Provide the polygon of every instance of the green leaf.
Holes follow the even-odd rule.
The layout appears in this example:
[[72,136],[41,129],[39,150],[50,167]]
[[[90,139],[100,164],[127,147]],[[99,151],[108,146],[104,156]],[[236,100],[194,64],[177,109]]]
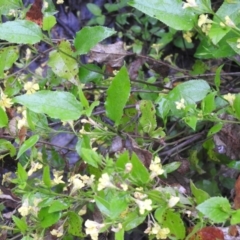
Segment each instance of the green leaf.
[[240,54],[240,50],[238,41],[239,37],[237,37],[233,38],[227,39],[227,42],[231,48],[236,52],[234,53]]
[[164,169],[166,173],[170,173],[176,170],[181,166],[181,162],[170,162],[172,163],[166,164],[164,165],[163,168]]
[[101,9],[102,8],[99,8],[96,4],[88,3],[87,6],[88,10],[94,15],[96,16],[100,16],[102,12]]
[[10,152],[10,156],[13,157],[15,154],[16,156],[16,148],[11,144],[12,143],[4,139],[0,139],[0,152],[4,151],[8,151]]
[[196,116],[189,116],[184,118],[185,123],[189,126],[195,131],[198,119]]
[[0,107],[0,128],[7,126],[8,122],[8,117],[6,113],[3,109],[4,108]]
[[220,74],[224,65],[223,63],[222,65],[221,65],[217,68],[215,78],[214,76],[214,81],[217,91],[219,91],[219,89],[221,82],[221,77],[220,79],[221,75]]
[[166,228],[169,228],[171,235],[174,235],[176,239],[185,239],[185,233],[186,235],[185,228],[185,227],[182,219],[179,213],[175,212],[174,212],[170,209],[169,209],[164,213],[163,218],[162,226]]
[[197,206],[197,210],[201,212],[206,217],[207,217],[215,223],[222,223],[226,221],[230,216],[231,208],[231,206],[228,200],[228,199],[221,197],[213,197],[209,199]]
[[18,153],[17,155],[17,159],[25,152],[30,148],[36,144],[39,139],[39,135],[34,135],[32,136],[24,142],[20,148]]
[[124,229],[120,229],[119,231],[115,233],[115,240],[124,240],[125,238],[124,237],[124,233],[125,233]]
[[202,106],[203,114],[208,114],[213,112],[216,108],[215,100],[216,92],[212,92],[208,94],[203,100],[201,104]]
[[61,200],[53,200],[51,203],[51,207],[50,205],[49,210],[48,212],[51,213],[56,212],[60,212],[60,211],[68,209],[70,205],[65,199]]
[[194,56],[197,58],[205,59],[214,58],[219,58],[230,57],[236,55],[235,51],[232,48],[232,47],[225,43],[230,38],[236,37],[236,35],[234,32],[230,32],[217,44],[219,45],[213,45],[213,44],[209,42],[208,38],[204,38],[200,43],[198,46]]
[[90,165],[94,167],[98,168],[98,164],[102,163],[101,162],[101,156],[95,151],[91,149],[83,148],[81,148],[81,155],[80,155],[85,162]]
[[26,171],[20,163],[19,162],[17,166],[17,170],[18,180],[19,178],[21,182],[26,182],[26,181],[28,178],[27,172]]
[[166,97],[161,97],[159,101],[157,101],[158,106],[157,108],[158,114],[164,121],[165,122],[167,118],[168,114],[170,110],[170,107],[168,99],[164,98]]
[[43,170],[43,177],[42,175],[43,182],[46,186],[46,187],[50,188],[52,184],[51,183],[50,169],[49,166],[45,166]]
[[208,137],[213,135],[220,131],[222,129],[223,125],[223,124],[224,123],[220,122],[214,125],[214,126],[209,129],[211,130],[209,130],[207,135]]
[[101,213],[108,216],[109,217],[111,216],[110,203],[103,198],[98,196],[95,196],[94,198],[96,202],[96,204]]
[[25,219],[23,218],[21,219],[13,215],[12,218],[12,219],[23,235],[25,233],[28,228],[28,226]]
[[240,209],[237,210],[232,213],[230,224],[231,222],[231,225],[235,225],[240,223]]
[[3,78],[4,78],[4,71],[10,69],[15,62],[18,58],[19,57],[18,50],[16,47],[12,46],[11,47],[7,47],[0,49],[0,60],[1,58],[0,65],[0,77]]
[[81,83],[96,82],[100,81],[101,80],[103,76],[102,69],[99,67],[93,64],[86,64],[81,66],[80,65],[79,72],[79,78],[81,82]]
[[43,228],[47,228],[53,225],[58,222],[61,217],[61,212],[57,212],[49,213],[49,207],[47,207],[40,209],[40,210],[38,214],[38,219],[40,222],[41,227]]
[[110,86],[107,91],[107,98],[105,103],[106,111],[107,116],[114,121],[115,121],[115,125],[119,125],[121,118],[123,114],[123,110],[126,104],[129,97],[131,88],[130,87],[130,80],[128,74],[127,67],[123,66],[118,73],[114,78]]
[[117,192],[116,191],[112,197],[111,196],[110,205],[110,213],[111,211],[110,218],[113,220],[117,218],[123,211],[127,209],[128,206],[127,195],[126,193]]
[[56,18],[53,16],[45,16],[43,19],[43,27],[42,27],[44,31],[50,31],[57,22],[56,23]]
[[122,222],[123,226],[123,229],[126,231],[128,231],[137,227],[138,226],[145,220],[146,216],[140,216],[139,217],[138,212],[136,209],[136,211],[128,213],[123,223]]
[[154,214],[155,219],[161,224],[163,222],[164,218],[163,219],[165,211],[168,209],[167,203],[165,206],[160,206],[162,207],[157,208]]
[[83,221],[83,219],[76,213],[71,211],[67,213],[68,215],[68,233],[73,235],[74,236],[84,237],[84,235],[82,231],[82,226],[81,228]]
[[206,81],[202,80],[190,80],[188,81],[178,85],[171,91],[169,93],[167,97],[170,100],[174,101],[174,105],[175,105],[175,101],[178,101],[182,99],[183,98],[187,103],[192,104],[202,100],[207,94],[210,90],[210,86],[209,85]]
[[33,44],[37,43],[41,41],[43,37],[41,29],[36,23],[30,21],[24,20],[17,20],[13,21],[8,21],[4,23],[0,24],[0,39],[5,40],[11,43],[28,44]]
[[233,103],[233,107],[235,111],[236,115],[238,118],[239,120],[240,118],[240,94],[238,93],[235,97],[235,99]]
[[132,171],[130,173],[134,180],[135,181],[139,184],[147,184],[149,182],[150,178],[149,173],[145,166],[143,164],[139,159],[135,153],[132,154],[131,162],[133,167],[132,166]]
[[154,104],[151,102],[153,101],[143,100],[141,102],[140,100],[139,109],[140,107],[141,116],[139,120],[139,122],[141,126],[144,133],[150,133],[153,131],[154,131],[157,126],[156,119],[156,112]]
[[191,30],[194,26],[194,21],[196,20],[197,16],[192,12],[187,9],[183,9],[182,6],[182,1],[157,0],[150,0],[146,1],[138,0],[132,0],[127,3],[132,6],[146,14],[161,21],[170,27],[177,30],[186,30],[184,31]]
[[58,50],[54,50],[50,52],[49,57],[48,66],[52,67],[52,71],[58,76],[66,79],[72,83],[78,86],[80,82],[77,80],[78,72],[78,64],[76,60],[72,57],[70,56],[73,56],[73,53],[70,42],[66,41],[62,41],[58,46]]
[[196,187],[192,181],[190,181],[190,183],[191,191],[193,195],[195,198],[197,204],[200,204],[206,200],[210,198],[209,194],[206,192]]
[[96,26],[92,27],[86,27],[82,28],[79,32],[76,33],[76,37],[74,40],[74,46],[76,49],[76,53],[79,54],[79,55],[88,53],[95,45],[103,40],[108,37],[114,34],[116,32],[115,31],[109,28],[104,27],[100,26]]
[[23,105],[30,109],[32,111],[38,113],[44,113],[48,115],[53,118],[60,119],[63,121],[74,120],[78,119],[81,115],[82,107],[81,102],[77,101],[74,95],[68,92],[60,92],[56,91],[42,90],[44,91],[39,91],[33,94],[27,94],[16,97],[12,100]]

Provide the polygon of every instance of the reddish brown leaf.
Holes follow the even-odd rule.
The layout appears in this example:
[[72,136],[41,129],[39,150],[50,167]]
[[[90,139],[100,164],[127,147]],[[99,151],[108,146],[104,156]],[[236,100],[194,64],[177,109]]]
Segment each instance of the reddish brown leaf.
[[204,227],[195,234],[189,239],[192,240],[224,240],[224,234],[220,229],[213,227]]
[[35,0],[35,1],[32,5],[29,10],[26,14],[26,20],[28,20],[34,22],[40,26],[42,26],[43,17],[43,13],[41,12],[42,8],[43,1],[41,0]]
[[239,175],[235,183],[235,192],[234,203],[234,207],[235,209],[239,209],[240,207],[240,177]]
[[229,227],[228,231],[228,235],[233,236],[231,237],[235,237],[239,236],[239,234],[238,229],[236,225],[233,225]]
[[21,144],[25,141],[27,132],[27,129],[24,125],[20,130],[18,134],[19,140],[20,140],[20,144]]

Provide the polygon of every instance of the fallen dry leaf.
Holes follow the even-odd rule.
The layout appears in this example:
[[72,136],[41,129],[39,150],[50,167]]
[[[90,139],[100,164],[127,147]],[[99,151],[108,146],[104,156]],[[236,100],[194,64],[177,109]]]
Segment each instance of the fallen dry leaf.
[[123,46],[123,42],[120,41],[113,44],[104,45],[102,44],[98,44],[93,48],[91,50],[89,56],[89,61],[95,61],[99,63],[102,63],[110,65],[112,67],[116,67],[120,68],[123,65],[124,57],[128,54],[126,50],[124,50]]

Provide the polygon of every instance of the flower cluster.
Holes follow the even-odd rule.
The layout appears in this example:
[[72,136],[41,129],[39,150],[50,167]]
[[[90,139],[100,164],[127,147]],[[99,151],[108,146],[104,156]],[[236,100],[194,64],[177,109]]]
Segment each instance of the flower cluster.
[[38,206],[38,203],[43,199],[39,198],[34,198],[33,203],[34,204],[30,204],[29,201],[29,200],[27,197],[23,202],[21,207],[18,210],[18,211],[23,217],[29,215],[30,213],[36,216],[37,216],[39,209],[37,206]]
[[201,14],[199,17],[198,21],[198,25],[207,36],[211,28],[212,24],[212,20],[208,18],[208,15],[206,14]]
[[99,179],[99,182],[97,190],[100,191],[106,188],[116,188],[111,181],[110,176],[109,177],[108,173],[104,173]]
[[27,94],[31,94],[39,90],[39,85],[38,83],[30,82],[26,82],[24,85],[24,90],[25,90]]
[[228,94],[223,96],[224,99],[228,101],[231,106],[232,106],[234,101],[236,97],[235,94],[228,93]]
[[[86,175],[83,176],[79,174],[74,174],[76,175],[71,176],[68,181],[70,183],[67,185],[72,187],[70,195],[74,194],[76,191],[81,189],[86,186],[91,186],[92,182],[93,184],[94,178],[96,176],[92,175],[89,177]],[[58,177],[59,179],[59,176]]]
[[183,38],[189,43],[193,42],[192,41],[192,37],[194,36],[194,33],[189,31],[187,31],[187,32],[183,34]]
[[0,98],[0,107],[2,107],[2,108],[5,112],[6,108],[10,108],[13,104],[12,100],[10,98],[9,99],[7,95],[5,95],[3,91],[1,91]]
[[151,172],[150,178],[152,179],[158,176],[163,174],[164,173],[164,169],[162,169],[162,167],[161,163],[160,158],[156,156],[154,160],[152,160],[152,161],[149,168]]
[[150,235],[155,235],[156,239],[166,239],[168,234],[170,233],[170,230],[167,228],[161,228],[160,225],[155,222],[153,225],[153,226],[148,227],[145,231],[144,233],[146,233]]
[[30,176],[35,172],[43,167],[43,165],[41,163],[32,161],[31,163],[31,167],[29,171],[28,172],[28,176]]
[[139,212],[142,216],[145,212],[145,210],[150,211],[152,210],[152,201],[151,199],[147,199],[143,200],[135,199],[135,201],[137,204],[139,208]]
[[223,23],[224,22],[220,22],[220,26],[224,27],[229,26],[227,27],[235,28],[236,27],[235,23],[231,20],[229,16],[225,16],[225,22]]
[[198,6],[195,0],[186,0],[186,4],[184,1],[183,5],[183,9],[188,8],[194,8]]
[[92,240],[98,240],[99,231],[100,231],[103,226],[104,228],[104,224],[101,224],[97,222],[90,220],[86,220],[85,225],[86,229],[85,230],[86,234],[91,236]]
[[175,104],[176,104],[176,108],[179,110],[184,109],[186,108],[185,103],[185,101],[182,97],[180,101],[176,101]]
[[51,235],[58,237],[64,236],[63,235],[63,230],[64,232],[63,225],[62,225],[56,229],[52,229],[54,230],[50,231]]

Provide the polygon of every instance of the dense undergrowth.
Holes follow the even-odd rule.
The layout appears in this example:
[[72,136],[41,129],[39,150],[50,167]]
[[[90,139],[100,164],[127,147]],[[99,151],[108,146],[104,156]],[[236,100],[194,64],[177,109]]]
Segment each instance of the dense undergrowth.
[[[59,27],[62,23],[60,12],[62,1],[36,1],[32,6],[25,7],[21,1],[15,0],[8,1],[0,0],[0,12],[2,16],[0,27],[0,155],[2,160],[1,175],[1,239],[122,239],[224,239],[223,227],[229,227],[232,236],[237,236],[237,228],[233,227],[240,222],[239,184],[238,173],[240,160],[239,137],[240,102],[239,85],[240,21],[239,15],[240,3],[232,1],[189,0],[185,1],[141,0],[106,2],[84,4],[92,19],[87,19],[81,29],[74,31],[71,25],[64,25],[65,34],[74,33],[74,39],[63,39]],[[73,12],[72,5],[77,6],[78,1],[72,1],[66,9]],[[76,10],[76,17],[84,13]],[[11,169],[8,162],[12,163]]]

